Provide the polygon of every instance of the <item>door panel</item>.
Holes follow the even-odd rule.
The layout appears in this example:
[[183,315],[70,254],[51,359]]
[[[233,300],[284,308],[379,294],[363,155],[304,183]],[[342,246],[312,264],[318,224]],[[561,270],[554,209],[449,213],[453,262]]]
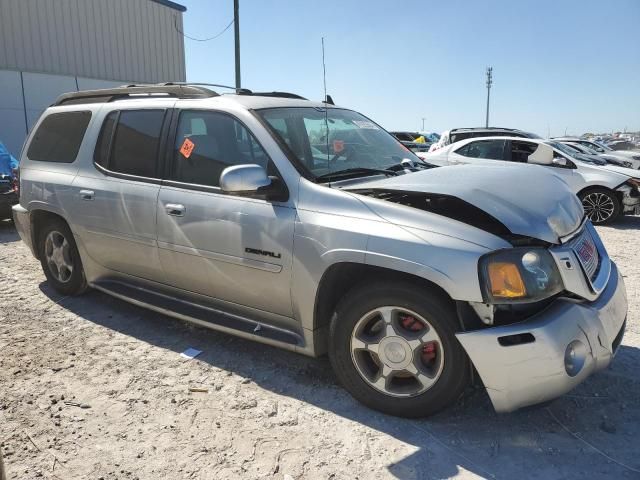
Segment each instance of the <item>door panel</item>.
[[156,245],[156,216],[155,207],[159,191],[159,185],[136,181],[123,180],[104,175],[103,178],[77,176],[73,183],[76,198],[73,204],[73,213],[74,225],[80,228],[79,234],[83,240],[88,253],[96,262],[110,269],[145,278],[153,279],[161,272]]
[[166,108],[157,108],[145,109],[127,109],[110,111],[106,114],[97,140],[93,159],[95,163],[79,172],[73,183],[75,199],[72,207],[74,220],[89,255],[98,263],[107,268],[131,275],[155,280],[162,272],[157,252],[156,231],[156,207],[160,186],[159,175],[161,160],[164,156],[163,139],[166,135]]
[[[535,152],[539,148],[537,143],[524,140],[517,140],[509,141],[508,147],[510,161],[517,163],[527,163],[529,156]],[[563,179],[574,193],[578,192],[583,184],[583,180],[575,174],[575,170],[570,168],[566,168],[556,165],[541,165],[541,167],[547,169],[552,173]],[[559,153],[554,151],[557,157],[564,157]]]
[[[266,201],[229,196],[221,193],[203,192],[162,185],[157,203],[159,256],[167,283],[182,289],[226,301],[290,317],[292,311],[290,295],[291,257],[295,212],[294,208],[272,204]],[[171,204],[184,206],[183,215],[170,215]]]

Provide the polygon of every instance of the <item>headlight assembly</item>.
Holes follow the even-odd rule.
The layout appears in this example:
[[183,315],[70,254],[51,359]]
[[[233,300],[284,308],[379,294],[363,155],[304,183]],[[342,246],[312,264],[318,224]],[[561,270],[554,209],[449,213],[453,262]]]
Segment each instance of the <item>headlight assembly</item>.
[[521,303],[535,302],[552,296],[562,291],[564,287],[557,267],[553,258],[546,249],[538,248],[512,248],[491,253],[481,257],[479,264],[479,275],[483,291],[485,302],[492,304]]

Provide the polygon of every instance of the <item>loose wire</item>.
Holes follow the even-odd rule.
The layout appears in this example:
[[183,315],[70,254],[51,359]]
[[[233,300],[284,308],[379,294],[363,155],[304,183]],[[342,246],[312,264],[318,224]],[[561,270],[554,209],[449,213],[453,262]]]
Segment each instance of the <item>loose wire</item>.
[[178,33],[182,35],[186,38],[195,41],[202,42],[206,42],[215,39],[219,37],[229,29],[234,23],[234,19],[232,19],[228,25],[220,32],[212,37],[206,38],[200,39],[202,38],[196,38],[186,34],[178,28],[177,21],[177,16],[174,16],[174,27]]

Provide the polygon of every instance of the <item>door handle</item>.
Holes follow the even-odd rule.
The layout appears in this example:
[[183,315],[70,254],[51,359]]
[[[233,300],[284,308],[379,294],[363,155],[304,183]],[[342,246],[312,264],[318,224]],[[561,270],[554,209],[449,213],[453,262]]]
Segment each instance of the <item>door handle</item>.
[[94,200],[95,192],[91,190],[86,190],[84,189],[79,191],[79,194],[82,200]]
[[166,204],[165,207],[166,212],[168,215],[177,216],[184,216],[184,214],[186,210],[185,206],[180,204]]

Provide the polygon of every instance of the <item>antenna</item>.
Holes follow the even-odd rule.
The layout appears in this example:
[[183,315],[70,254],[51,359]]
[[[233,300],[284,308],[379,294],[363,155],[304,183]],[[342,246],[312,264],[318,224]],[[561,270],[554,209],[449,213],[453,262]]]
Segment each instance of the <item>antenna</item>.
[[[329,138],[328,109],[325,107],[324,111],[325,115],[325,131],[326,143],[327,165],[327,169],[330,170],[330,161]],[[325,54],[324,37],[321,37],[322,49],[323,78],[324,98],[326,103],[328,99],[327,95],[326,82],[326,75]],[[333,103],[333,100],[330,101]]]
[[321,38],[322,46],[322,54],[323,74],[323,80],[324,96],[325,100],[327,99],[326,78],[326,73],[325,54],[324,37]]

